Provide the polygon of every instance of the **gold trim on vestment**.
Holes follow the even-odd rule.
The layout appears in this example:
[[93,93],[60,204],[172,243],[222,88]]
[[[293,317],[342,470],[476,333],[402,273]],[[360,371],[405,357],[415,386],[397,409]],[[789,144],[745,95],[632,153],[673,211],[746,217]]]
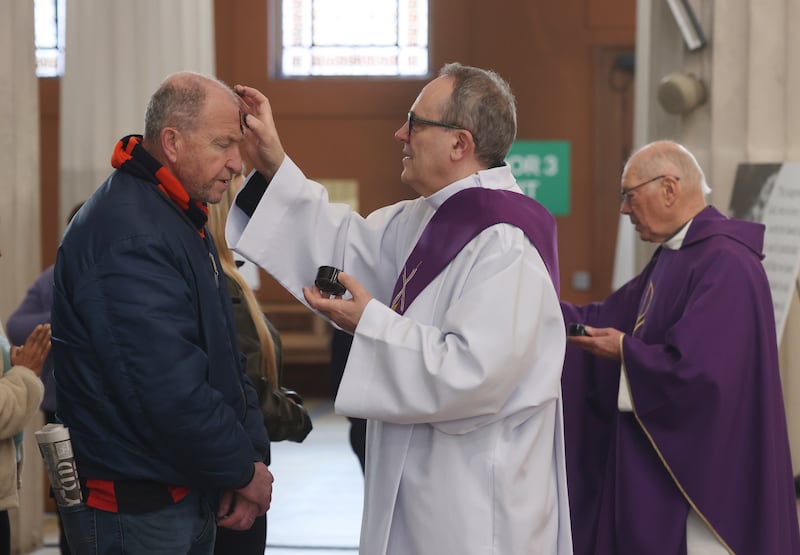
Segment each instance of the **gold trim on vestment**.
[[641,309],[637,316],[632,333],[633,335],[645,322],[645,317],[651,306],[654,298],[654,286],[651,279],[648,283],[644,296],[640,303]]
[[[724,548],[734,555],[736,554],[710,523],[706,517],[699,509],[679,481],[644,424],[638,414],[635,401],[632,392],[624,360],[624,355],[623,342],[625,335],[624,333],[620,338],[621,371],[625,373],[628,383],[629,395],[633,414],[636,420],[657,454],[662,463],[681,493],[694,511]],[[652,281],[649,286],[652,288]],[[652,302],[652,295],[649,301]],[[639,317],[643,317],[643,312]]]

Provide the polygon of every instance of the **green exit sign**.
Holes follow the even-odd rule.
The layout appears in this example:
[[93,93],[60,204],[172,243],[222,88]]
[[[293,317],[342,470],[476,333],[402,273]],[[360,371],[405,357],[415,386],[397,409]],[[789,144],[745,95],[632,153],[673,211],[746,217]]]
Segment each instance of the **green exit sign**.
[[542,204],[554,215],[568,215],[570,210],[570,144],[565,141],[515,141],[512,146],[506,159],[519,185],[525,194],[537,200]]

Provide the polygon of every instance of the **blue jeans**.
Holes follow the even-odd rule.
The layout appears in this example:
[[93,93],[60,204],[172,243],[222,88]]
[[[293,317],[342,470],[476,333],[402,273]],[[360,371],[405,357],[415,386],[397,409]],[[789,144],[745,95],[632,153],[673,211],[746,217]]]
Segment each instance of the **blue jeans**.
[[191,493],[178,503],[154,512],[139,514],[118,514],[95,509],[82,504],[72,507],[58,507],[72,555],[176,555],[180,554],[195,555],[209,555],[213,553],[216,529],[215,516],[207,500],[195,492]]

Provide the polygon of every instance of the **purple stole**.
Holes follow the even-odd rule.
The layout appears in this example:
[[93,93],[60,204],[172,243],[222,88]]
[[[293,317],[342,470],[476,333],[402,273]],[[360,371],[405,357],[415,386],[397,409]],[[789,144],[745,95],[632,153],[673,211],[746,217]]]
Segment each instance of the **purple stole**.
[[559,293],[559,278],[556,225],[555,219],[540,203],[520,193],[512,191],[472,187],[458,192],[445,201],[430,220],[408,258],[396,283],[391,298],[391,308],[400,314],[404,313],[408,307],[432,280],[450,263],[463,247],[484,230],[499,223],[505,223],[520,228],[538,251],[550,275],[557,297]]

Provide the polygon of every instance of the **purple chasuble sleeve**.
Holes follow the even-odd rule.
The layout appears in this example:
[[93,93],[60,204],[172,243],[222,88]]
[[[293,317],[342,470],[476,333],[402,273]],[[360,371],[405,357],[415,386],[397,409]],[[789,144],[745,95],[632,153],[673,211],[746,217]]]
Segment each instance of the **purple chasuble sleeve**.
[[616,408],[620,364],[595,359],[569,346],[563,378],[568,480],[576,554],[686,553],[686,517],[694,509],[717,540],[735,553],[800,553],[800,539],[785,416],[780,382],[773,307],[760,256],[763,233],[748,223],[727,219],[711,207],[697,215],[680,250],[659,249],[643,273],[603,302],[579,308],[562,302],[565,322],[577,321],[600,327],[616,327],[627,334],[623,342],[623,356],[635,412],[619,412]]
[[[600,506],[604,498],[607,504],[610,496],[602,493],[608,483],[613,484],[615,473],[615,435],[620,367],[618,362],[601,359],[567,344],[562,382],[567,470],[567,480],[573,536],[574,554],[579,555],[614,553],[613,535],[608,529],[612,526],[613,512],[606,506]],[[565,323],[583,323],[595,327],[613,327],[623,331],[632,330],[642,287],[649,269],[601,302],[580,306],[562,301],[561,305]]]
[[557,295],[559,294],[559,278],[556,224],[552,215],[538,202],[520,193],[512,191],[472,187],[455,193],[440,206],[427,225],[407,260],[393,290],[391,308],[401,315],[419,294],[450,263],[466,244],[488,227],[501,223],[506,223],[520,228],[538,251],[549,273]]

